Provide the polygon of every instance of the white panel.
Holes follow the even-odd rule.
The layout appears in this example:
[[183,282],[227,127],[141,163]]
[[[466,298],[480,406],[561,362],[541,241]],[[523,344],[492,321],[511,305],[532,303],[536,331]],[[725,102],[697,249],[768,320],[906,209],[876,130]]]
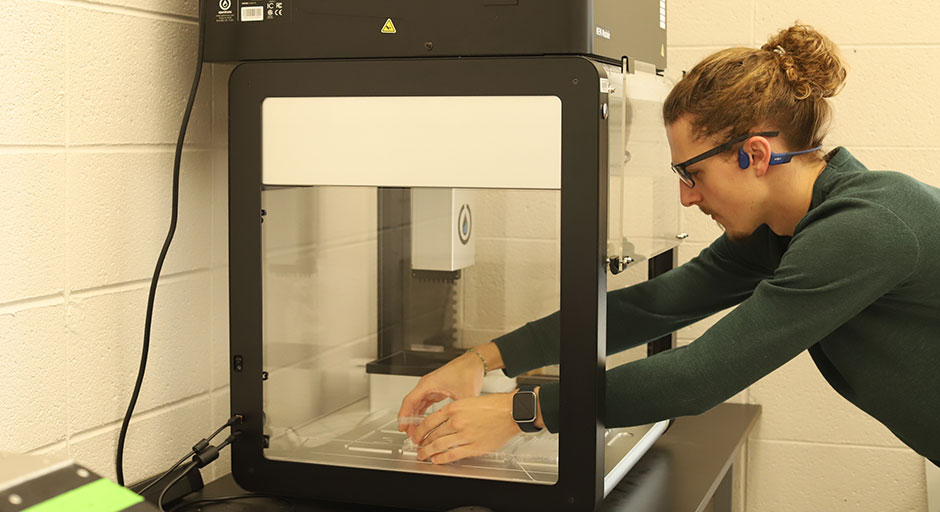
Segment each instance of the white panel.
[[421,188],[412,191],[411,198],[412,214],[412,268],[422,270],[453,271],[474,265],[475,243],[476,238],[473,234],[473,214],[476,210],[473,190],[429,188]]
[[560,189],[561,175],[561,100],[554,96],[471,96],[467,97],[347,97],[267,98],[262,105],[262,142],[263,182],[270,185],[334,185],[357,186]]
[[652,427],[628,453],[605,475],[604,482],[604,496],[606,497],[619,483],[622,479],[629,471],[649,449],[653,444],[666,430],[668,426],[668,420],[664,420],[653,425]]

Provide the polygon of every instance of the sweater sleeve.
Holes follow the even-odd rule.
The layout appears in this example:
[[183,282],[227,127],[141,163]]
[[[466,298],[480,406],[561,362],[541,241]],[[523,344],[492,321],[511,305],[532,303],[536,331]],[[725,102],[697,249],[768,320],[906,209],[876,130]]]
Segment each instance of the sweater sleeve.
[[[740,302],[748,296],[760,280],[770,276],[777,263],[772,254],[780,254],[773,246],[782,242],[763,226],[758,232],[743,243],[732,242],[723,235],[689,262],[651,280],[626,288],[609,292],[607,296],[607,352],[611,354],[649,342]],[[505,373],[510,376],[559,362],[560,346],[560,314],[556,312],[544,318],[527,323],[521,327],[494,340],[506,366]]]
[[[691,344],[617,367],[607,372],[605,424],[610,427],[636,425],[703,412],[729,398],[818,342],[909,277],[919,257],[919,246],[913,231],[892,212],[879,205],[860,200],[832,200],[819,206],[804,218],[773,276],[761,282],[750,297]],[[557,429],[558,389],[555,385],[542,387],[543,416],[551,416]]]

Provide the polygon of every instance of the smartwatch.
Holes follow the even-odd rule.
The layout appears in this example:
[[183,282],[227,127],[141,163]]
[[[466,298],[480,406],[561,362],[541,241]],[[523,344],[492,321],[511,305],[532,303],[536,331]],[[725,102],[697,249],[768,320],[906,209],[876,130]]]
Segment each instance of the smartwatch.
[[535,425],[535,421],[537,417],[538,405],[538,400],[535,391],[535,386],[529,385],[523,385],[517,390],[513,396],[512,407],[512,417],[522,431],[531,433],[543,430]]

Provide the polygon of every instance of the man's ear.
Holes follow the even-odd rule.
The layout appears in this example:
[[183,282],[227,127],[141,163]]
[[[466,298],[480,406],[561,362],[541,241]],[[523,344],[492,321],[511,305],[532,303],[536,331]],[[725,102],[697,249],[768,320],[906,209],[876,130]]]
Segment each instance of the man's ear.
[[745,153],[749,156],[750,162],[750,167],[757,177],[761,177],[767,173],[771,156],[771,149],[770,144],[767,138],[760,136],[754,136],[747,140],[742,148]]

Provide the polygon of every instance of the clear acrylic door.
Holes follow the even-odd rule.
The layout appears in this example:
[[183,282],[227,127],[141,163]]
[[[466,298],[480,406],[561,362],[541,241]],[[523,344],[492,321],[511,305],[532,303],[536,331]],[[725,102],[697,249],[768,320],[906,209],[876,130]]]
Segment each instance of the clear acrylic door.
[[[323,464],[550,484],[557,481],[558,437],[549,433],[519,436],[494,453],[440,466],[416,460],[416,448],[397,428],[397,414],[402,399],[424,372],[432,370],[469,347],[487,342],[531,320],[556,312],[559,306],[560,192],[553,190],[452,189],[397,189],[324,186],[316,187],[271,187],[263,192],[263,286],[264,360],[268,378],[264,383],[265,434],[269,436],[268,458]],[[483,391],[513,391],[516,383],[497,372],[490,373]]]

